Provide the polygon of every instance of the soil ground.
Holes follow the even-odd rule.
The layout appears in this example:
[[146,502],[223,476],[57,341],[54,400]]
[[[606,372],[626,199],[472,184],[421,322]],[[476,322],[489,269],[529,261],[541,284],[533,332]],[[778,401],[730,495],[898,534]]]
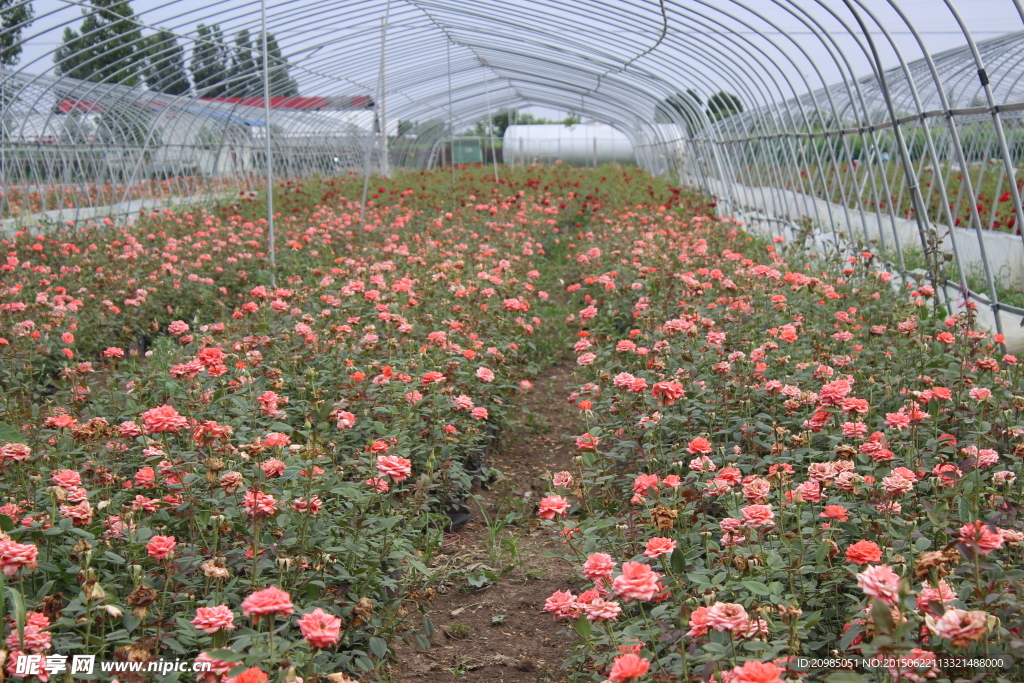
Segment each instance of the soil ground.
[[[430,605],[428,614],[436,629],[429,652],[394,640],[397,662],[394,679],[410,683],[447,683],[451,682],[528,683],[559,681],[566,677],[561,669],[574,640],[542,610],[545,599],[557,590],[576,589],[584,582],[576,567],[549,552],[562,546],[559,537],[535,524],[535,504],[547,489],[545,475],[571,468],[575,436],[583,432],[577,409],[565,401],[571,390],[573,365],[569,362],[548,369],[534,380],[534,387],[519,398],[518,404],[523,410],[522,428],[515,434],[505,434],[489,466],[501,471],[501,478],[479,493],[483,510],[493,525],[491,533],[478,505],[470,500],[471,520],[455,533],[447,534],[444,552],[431,563],[449,576]],[[494,533],[495,523],[511,512],[522,512],[523,519]],[[497,580],[477,589],[469,580],[488,570]]]

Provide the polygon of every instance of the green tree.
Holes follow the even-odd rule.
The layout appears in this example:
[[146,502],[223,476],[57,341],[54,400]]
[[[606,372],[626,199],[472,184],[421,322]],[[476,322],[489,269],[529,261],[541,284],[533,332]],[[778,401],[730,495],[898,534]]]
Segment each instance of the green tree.
[[[509,125],[531,125],[560,124],[568,126],[579,124],[582,120],[579,114],[569,113],[563,120],[551,120],[528,113],[520,112],[514,109],[501,109],[491,117],[491,124],[496,138],[502,138]],[[478,121],[474,130],[465,132],[465,135],[488,136],[487,121]]]
[[654,119],[656,123],[681,123],[686,126],[688,134],[692,136],[703,129],[703,118],[702,114],[703,102],[699,94],[694,89],[689,89],[684,92],[678,92],[658,102],[655,108]]
[[171,95],[180,95],[189,93],[190,86],[185,66],[184,51],[173,34],[165,30],[161,30],[155,35],[150,37],[147,52],[147,61],[145,75],[146,84],[152,90]]
[[229,73],[229,49],[224,42],[223,35],[219,25],[206,26],[201,24],[197,26],[197,37],[190,64],[190,68],[197,95],[202,98],[212,98],[224,96],[227,89],[227,80]]
[[0,66],[14,66],[18,61],[22,52],[21,41],[22,30],[30,24],[33,17],[33,9],[31,3],[27,0],[0,0]]
[[54,55],[55,69],[58,74],[95,82],[115,83],[131,86],[138,84],[141,68],[138,58],[143,46],[143,38],[134,14],[127,0],[93,0],[91,9],[83,9],[84,19],[78,32],[69,27],[65,29],[62,40]]
[[707,112],[708,118],[712,121],[718,121],[725,118],[744,111],[743,105],[739,98],[735,95],[720,91],[709,99],[707,106]]
[[231,58],[231,65],[229,71],[229,81],[226,95],[233,97],[249,97],[261,95],[263,91],[262,86],[262,80],[256,63],[250,35],[248,29],[243,29],[236,34],[235,45]]
[[[284,58],[273,34],[267,33],[267,51],[269,56],[270,68],[268,76],[270,93],[271,97],[294,97],[299,95],[298,83],[288,74],[290,66]],[[257,68],[257,81],[259,85],[259,94],[263,94],[262,75],[262,34],[254,46],[256,56],[254,60]]]

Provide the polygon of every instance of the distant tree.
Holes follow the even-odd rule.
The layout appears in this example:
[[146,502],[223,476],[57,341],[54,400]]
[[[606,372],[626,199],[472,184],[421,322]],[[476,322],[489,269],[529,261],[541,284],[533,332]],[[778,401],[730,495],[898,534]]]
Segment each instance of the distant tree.
[[197,38],[190,64],[190,69],[197,96],[204,98],[223,97],[227,89],[227,81],[229,74],[229,48],[224,42],[223,33],[218,25],[207,26],[200,24],[197,28]]
[[[551,120],[513,109],[501,109],[491,117],[491,124],[496,138],[502,138],[509,125],[541,125],[560,124],[568,126],[579,124],[582,120],[579,114],[569,113],[563,120]],[[467,131],[464,135],[488,136],[486,120],[477,122],[476,127],[473,131]]]
[[707,112],[708,118],[712,121],[718,121],[725,118],[744,111],[743,105],[739,98],[735,95],[720,91],[711,97],[707,104]]
[[54,53],[55,69],[58,74],[96,82],[115,83],[131,86],[137,85],[143,65],[139,63],[138,57],[143,47],[143,38],[134,14],[127,0],[93,0],[91,8],[83,9],[84,19],[78,32],[69,27],[65,29],[61,44]]
[[511,121],[512,111],[503,109],[492,116],[491,121],[494,128],[494,133],[495,137],[503,137],[505,132]]
[[656,123],[681,123],[687,127],[688,134],[693,135],[703,129],[703,101],[699,94],[693,89],[689,89],[684,92],[678,92],[658,102],[655,108],[654,119]]
[[31,3],[27,0],[0,0],[0,66],[14,66],[18,61],[22,52],[21,37],[22,30],[30,24],[33,17],[33,9]]
[[145,73],[145,80],[147,85],[151,90],[171,95],[180,95],[189,93],[190,85],[185,66],[184,51],[173,34],[165,30],[161,30],[156,34],[150,37],[147,52],[147,61]]
[[[267,49],[270,64],[269,75],[269,88],[271,97],[294,97],[299,95],[298,83],[288,74],[290,66],[285,60],[273,34],[267,33]],[[253,46],[254,60],[256,71],[255,80],[259,96],[263,94],[263,75],[262,34],[258,34]]]
[[243,29],[235,35],[235,46],[231,55],[231,64],[229,70],[229,80],[226,95],[232,97],[250,97],[262,94],[262,80],[258,71],[248,29]]

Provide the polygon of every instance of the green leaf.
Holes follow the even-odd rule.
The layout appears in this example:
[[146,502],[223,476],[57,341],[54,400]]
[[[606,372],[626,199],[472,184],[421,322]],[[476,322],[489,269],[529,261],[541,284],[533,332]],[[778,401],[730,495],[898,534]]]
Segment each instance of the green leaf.
[[684,574],[686,566],[685,554],[683,550],[677,547],[673,552],[670,559],[670,565],[674,574]]
[[227,662],[241,662],[245,660],[246,655],[243,653],[237,653],[228,649],[220,649],[209,652],[208,654],[211,658]]
[[967,496],[961,496],[958,501],[958,514],[961,522],[969,522],[972,518],[970,500]]
[[872,599],[871,613],[878,632],[885,634],[892,634],[895,628],[895,626],[890,608],[880,600],[876,599]]
[[[467,578],[467,583],[476,588],[482,588],[494,580],[490,577],[494,575],[490,572],[485,571],[478,574],[476,574]],[[491,576],[487,575],[491,574]]]
[[863,626],[853,626],[845,633],[839,644],[838,648],[840,652],[844,652],[855,639],[857,636],[862,634],[864,630]]
[[421,562],[412,558],[409,558],[408,561],[410,565],[426,576],[429,576],[433,573]]
[[294,429],[289,425],[281,422],[273,422],[269,427],[270,431],[289,433]]
[[432,622],[428,617],[424,617],[423,622],[423,629],[425,636],[429,639],[433,638],[435,632],[435,628]]
[[588,639],[592,632],[592,625],[587,619],[585,615],[582,615],[573,622],[573,628],[583,639]]
[[830,543],[821,543],[818,547],[815,552],[815,564],[821,565],[824,561],[831,547]]
[[741,581],[741,585],[753,593],[764,596],[771,594],[769,590],[763,583],[751,580]]
[[4,423],[0,423],[0,441],[7,441],[15,443],[27,443],[16,428]]
[[369,640],[369,647],[371,651],[379,660],[384,658],[387,654],[388,650],[387,644],[382,638],[372,637]]
[[24,599],[22,593],[9,585],[7,591],[12,603],[11,608],[14,615],[19,642],[24,643],[24,630],[26,622],[26,611]]
[[930,539],[926,537],[921,537],[916,540],[914,544],[916,549],[919,551],[924,551],[931,547],[932,543]]
[[431,647],[431,642],[425,637],[421,634],[415,634],[416,641],[423,650],[429,650]]

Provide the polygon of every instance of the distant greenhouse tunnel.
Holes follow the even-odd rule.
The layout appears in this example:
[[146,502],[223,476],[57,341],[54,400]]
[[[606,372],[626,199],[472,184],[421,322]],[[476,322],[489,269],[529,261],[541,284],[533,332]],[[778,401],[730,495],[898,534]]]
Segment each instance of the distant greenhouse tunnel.
[[[142,202],[262,187],[270,179],[325,174],[371,174],[447,163],[455,140],[474,138],[506,163],[632,163],[716,195],[720,211],[741,218],[749,228],[804,242],[812,249],[871,249],[886,258],[900,279],[928,280],[950,307],[972,298],[1009,345],[1024,346],[1016,321],[1024,314],[1024,213],[1018,169],[1024,155],[1024,10],[1020,0],[876,0],[638,1],[601,2],[404,0],[272,2],[168,2],[146,5],[115,0],[76,3],[6,0],[0,30],[0,176],[3,180],[0,219],[10,222],[47,212],[90,209],[131,212]],[[579,123],[538,125],[527,120],[529,112],[570,112]]]

